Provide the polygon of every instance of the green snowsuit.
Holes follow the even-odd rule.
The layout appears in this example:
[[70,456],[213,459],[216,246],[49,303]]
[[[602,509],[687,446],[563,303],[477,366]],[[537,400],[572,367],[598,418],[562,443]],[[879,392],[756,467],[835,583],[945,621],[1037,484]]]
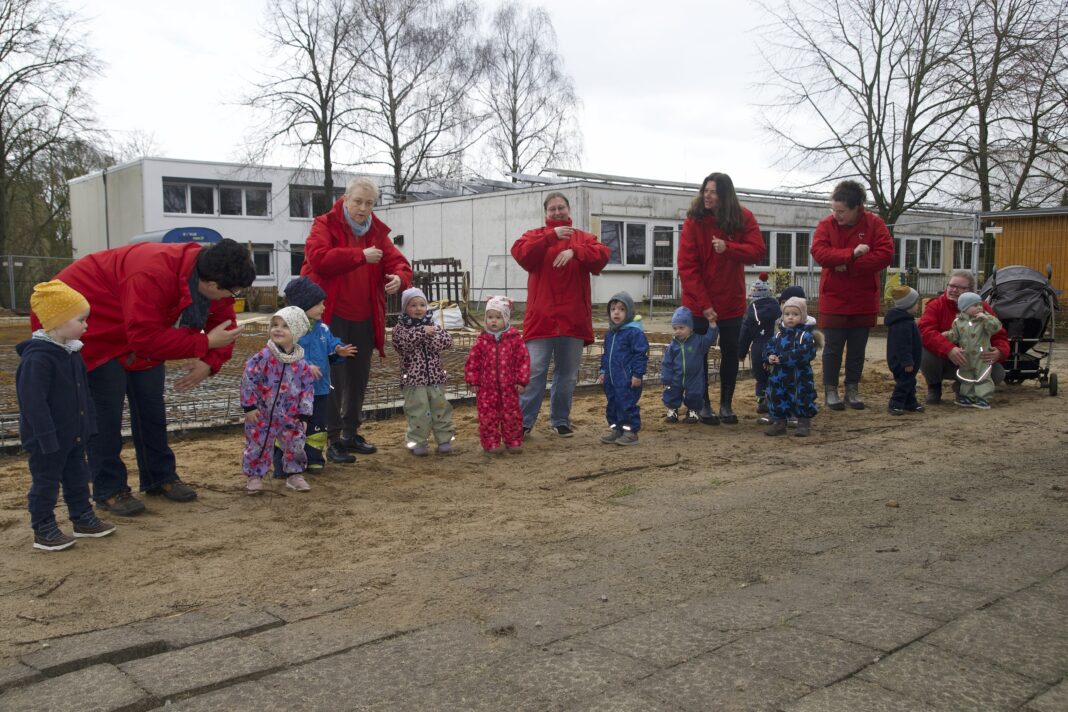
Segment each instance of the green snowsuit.
[[[966,363],[958,371],[960,379],[959,395],[964,397],[989,401],[994,393],[995,387],[990,374],[989,365],[981,360],[980,353],[992,351],[990,337],[1001,329],[1001,323],[996,317],[984,312],[985,318],[971,317],[961,311],[954,321],[948,338],[959,347],[966,357]],[[972,382],[978,380],[980,376],[984,376],[978,383]]]

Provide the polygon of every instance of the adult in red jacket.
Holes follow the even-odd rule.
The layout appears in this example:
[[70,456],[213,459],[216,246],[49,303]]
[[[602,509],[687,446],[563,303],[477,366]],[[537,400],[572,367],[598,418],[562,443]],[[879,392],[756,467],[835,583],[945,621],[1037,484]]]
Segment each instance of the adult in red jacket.
[[375,349],[384,358],[386,296],[411,286],[411,266],[389,237],[390,229],[372,213],[379,194],[377,184],[365,178],[355,178],[348,184],[345,196],[337,200],[330,211],[316,218],[305,244],[305,260],[301,273],[319,284],[326,291],[325,308],[322,320],[343,343],[355,345],[358,351],[354,358],[339,359],[331,367],[331,381],[334,387],[330,395],[327,428],[328,440],[327,457],[333,462],[352,463],[356,458],[350,453],[373,454],[377,449],[359,434],[365,393],[370,374],[372,354]]
[[554,374],[550,394],[550,426],[555,433],[563,437],[573,436],[570,412],[584,346],[593,343],[592,313],[590,275],[600,273],[610,258],[610,251],[595,235],[573,228],[568,200],[562,193],[552,192],[544,199],[545,226],[525,232],[512,246],[511,254],[520,266],[528,272],[527,300],[522,333],[530,355],[530,382],[520,397],[525,435],[533,428],[543,400],[550,359],[554,362]]
[[716,322],[720,331],[720,407],[718,417],[710,405],[707,378],[708,365],[706,354],[704,406],[700,414],[706,424],[717,425],[721,422],[735,424],[739,421],[731,407],[739,366],[738,352],[741,326],[746,307],[745,265],[756,264],[764,258],[766,248],[755,216],[739,203],[732,180],[726,173],[712,173],[704,179],[700,192],[693,201],[680,236],[677,265],[683,292],[683,304],[693,313],[694,332],[706,334],[711,322]]
[[[174,453],[168,446],[164,397],[165,360],[195,359],[188,371],[174,383],[175,390],[189,390],[220,369],[232,355],[233,343],[242,330],[234,325],[233,300],[239,290],[251,286],[256,274],[246,247],[226,238],[215,245],[140,243],[89,254],[65,268],[55,277],[87,297],[91,310],[88,329],[82,338],[90,392],[96,412],[97,432],[87,446],[94,498],[99,508],[125,517],[143,512],[144,504],[132,495],[121,456],[123,401],[129,400],[131,428],[142,491],[177,501],[195,500],[197,492],[178,478]],[[34,316],[33,328],[40,327]]]
[[[921,370],[927,383],[927,404],[941,403],[943,381],[950,380],[956,382],[956,370],[966,362],[965,354],[942,334],[949,331],[958,313],[957,298],[964,292],[975,292],[975,279],[973,274],[966,270],[957,270],[951,274],[943,294],[929,301],[917,323],[921,336],[923,347]],[[980,358],[993,366],[990,373],[995,384],[1002,384],[1005,374],[1002,363],[1011,353],[1006,331],[1003,327],[990,338],[994,351],[981,353]],[[982,306],[987,313],[997,316],[989,304],[983,301]]]
[[[876,325],[881,302],[880,274],[893,259],[893,241],[882,218],[865,210],[866,191],[858,182],[849,180],[838,183],[831,195],[831,214],[817,225],[810,252],[822,269],[819,290],[818,325],[824,333],[823,372],[826,405],[834,410],[843,410],[846,404],[857,410],[865,407],[858,391],[870,329]],[[837,392],[844,349],[846,353],[845,374],[845,403]]]

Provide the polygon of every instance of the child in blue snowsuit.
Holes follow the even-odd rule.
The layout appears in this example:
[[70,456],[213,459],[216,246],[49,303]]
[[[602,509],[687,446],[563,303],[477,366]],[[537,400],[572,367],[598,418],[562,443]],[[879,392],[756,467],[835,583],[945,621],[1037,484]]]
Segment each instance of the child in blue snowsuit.
[[768,373],[763,364],[763,349],[774,333],[776,321],[781,317],[780,306],[769,283],[767,272],[761,272],[757,281],[751,285],[749,293],[750,304],[743,320],[740,332],[739,355],[742,360],[749,353],[755,385],[755,394],[757,398],[757,413],[767,413],[768,409],[765,396]]
[[792,415],[797,418],[797,428],[794,434],[801,437],[811,435],[811,419],[817,413],[815,384],[811,362],[815,358],[818,346],[816,334],[811,331],[805,299],[794,297],[784,302],[779,329],[765,347],[763,359],[770,369],[767,391],[769,414],[771,423],[764,433],[773,436],[785,434],[787,425],[785,420]]
[[627,292],[619,292],[612,297],[608,305],[609,329],[605,336],[604,348],[598,379],[603,384],[607,400],[606,415],[610,430],[600,441],[606,444],[631,445],[638,443],[638,432],[641,428],[639,401],[642,393],[643,377],[646,371],[649,346],[639,316],[635,317],[634,301]]
[[888,409],[891,415],[899,416],[907,412],[923,412],[924,408],[916,399],[916,377],[919,370],[922,357],[922,347],[921,336],[915,321],[915,316],[919,308],[919,293],[906,285],[895,285],[891,292],[894,299],[894,308],[887,311],[884,320],[887,330],[887,362],[895,380],[895,386],[889,400]]
[[693,314],[687,307],[679,307],[672,315],[672,329],[674,337],[665,352],[661,366],[661,382],[665,387],[662,399],[668,409],[666,421],[672,423],[678,422],[678,408],[684,403],[687,408],[686,423],[700,423],[699,412],[703,405],[705,389],[704,372],[704,358],[708,351],[718,340],[719,330],[716,322],[710,322],[708,330],[704,335],[693,333]]
[[[312,415],[307,423],[305,450],[307,461],[307,472],[321,472],[325,465],[324,451],[327,447],[327,416],[329,395],[332,389],[330,377],[330,365],[340,358],[355,356],[357,350],[355,346],[346,344],[332,334],[328,326],[319,320],[324,312],[326,293],[316,282],[303,276],[292,279],[284,288],[287,305],[302,308],[309,321],[309,331],[297,341],[304,351],[304,360],[310,368],[314,379],[314,394]],[[276,442],[273,456],[274,476],[279,479],[287,476],[283,469],[283,452]],[[356,458],[349,453],[335,450],[329,454],[331,462],[354,463]]]

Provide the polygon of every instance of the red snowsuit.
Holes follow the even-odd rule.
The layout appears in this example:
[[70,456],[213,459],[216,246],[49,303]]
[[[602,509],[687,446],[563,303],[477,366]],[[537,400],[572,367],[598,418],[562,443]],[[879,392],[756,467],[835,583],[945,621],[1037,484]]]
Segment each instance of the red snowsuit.
[[[708,215],[698,221],[686,218],[680,237],[677,261],[678,272],[683,291],[682,302],[696,316],[702,316],[705,309],[713,306],[720,321],[744,316],[747,304],[744,265],[759,263],[764,257],[766,249],[758,224],[751,211],[742,207],[743,227],[741,232],[729,235],[719,228],[715,215]],[[716,253],[711,243],[714,238],[726,240],[726,250],[722,253]]]
[[516,328],[510,327],[497,340],[491,332],[483,332],[470,350],[465,366],[465,380],[468,385],[477,388],[476,402],[479,420],[480,443],[485,450],[493,450],[499,447],[503,436],[504,445],[509,448],[521,447],[523,434],[522,415],[516,386],[526,386],[530,379],[530,361],[529,354],[522,338]]
[[[863,209],[856,224],[847,227],[839,226],[833,215],[822,219],[814,232],[811,254],[822,269],[819,287],[819,308],[821,323],[825,315],[839,315],[878,314],[881,300],[880,273],[891,263],[894,253],[893,242],[883,219]],[[871,250],[866,254],[855,258],[852,253],[858,244],[867,244]],[[834,268],[844,265],[848,268],[840,272]]]

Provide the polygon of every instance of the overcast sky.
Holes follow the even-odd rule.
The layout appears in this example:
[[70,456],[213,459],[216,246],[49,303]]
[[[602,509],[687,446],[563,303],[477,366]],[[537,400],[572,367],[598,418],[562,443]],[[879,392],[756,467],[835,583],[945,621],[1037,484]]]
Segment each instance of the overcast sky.
[[[802,182],[803,176],[787,176],[775,165],[776,149],[759,127],[757,84],[762,76],[757,28],[762,18],[754,3],[734,0],[665,0],[641,5],[575,0],[544,0],[539,3],[551,13],[566,71],[572,76],[583,103],[580,119],[585,141],[581,170],[695,183],[712,170],[730,173],[739,187],[774,189]],[[87,88],[96,99],[99,124],[119,136],[139,131],[151,134],[161,154],[171,157],[215,161],[237,161],[254,118],[236,102],[256,79],[270,52],[259,31],[264,23],[264,0],[188,0],[173,3],[138,0],[91,0],[82,13],[88,18],[88,40],[106,64],[103,76]],[[486,14],[497,3],[482,2]]]

